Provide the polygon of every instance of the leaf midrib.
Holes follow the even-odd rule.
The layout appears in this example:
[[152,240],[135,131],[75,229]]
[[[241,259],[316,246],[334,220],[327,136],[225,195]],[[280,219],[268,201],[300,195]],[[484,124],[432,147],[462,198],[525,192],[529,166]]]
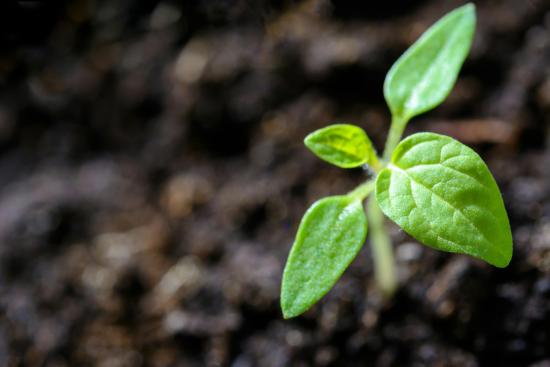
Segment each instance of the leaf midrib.
[[413,181],[427,190],[432,194],[447,204],[456,211],[471,225],[479,232],[486,242],[490,244],[493,249],[500,255],[504,258],[507,257],[500,251],[499,247],[494,245],[491,241],[490,242],[483,231],[481,231],[479,227],[466,215],[461,210],[441,196],[436,193],[427,186],[421,182],[416,180],[407,172],[399,167],[391,163],[387,166],[390,170],[394,170],[405,175],[409,180]]

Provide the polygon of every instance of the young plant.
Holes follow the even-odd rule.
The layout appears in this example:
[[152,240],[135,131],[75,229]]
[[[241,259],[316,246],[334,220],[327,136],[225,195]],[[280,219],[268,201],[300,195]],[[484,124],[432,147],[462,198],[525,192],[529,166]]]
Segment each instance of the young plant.
[[[474,4],[467,4],[447,14],[424,33],[397,61],[386,76],[384,87],[384,95],[392,115],[392,121],[382,158],[378,158],[366,133],[359,127],[346,124],[332,125],[313,132],[305,138],[305,145],[320,158],[341,168],[350,168],[368,165],[374,176],[347,194],[323,198],[313,204],[306,212],[301,222],[283,274],[281,294],[281,307],[285,318],[295,317],[306,311],[329,291],[355,257],[363,245],[367,234],[367,216],[371,228],[370,232],[376,280],[384,295],[390,296],[397,287],[393,253],[388,233],[384,227],[384,214],[410,235],[429,247],[443,251],[467,254],[481,259],[497,267],[506,267],[512,258],[512,236],[508,218],[498,186],[484,162],[473,150],[450,137],[428,132],[418,133],[400,141],[405,127],[410,119],[439,105],[449,94],[471,46],[476,20]],[[366,216],[362,202],[373,192],[375,197],[369,199]]]

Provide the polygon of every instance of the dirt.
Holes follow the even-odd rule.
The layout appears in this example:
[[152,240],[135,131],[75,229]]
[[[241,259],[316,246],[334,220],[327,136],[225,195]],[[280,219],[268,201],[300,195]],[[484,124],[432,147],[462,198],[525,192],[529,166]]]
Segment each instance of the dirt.
[[282,269],[300,218],[309,205],[320,196],[347,192],[364,179],[362,170],[342,171],[318,160],[303,147],[302,139],[310,131],[336,121],[360,124],[381,150],[390,119],[381,91],[385,73],[398,56],[436,19],[464,2],[452,0],[358,2],[346,0],[262,1],[227,0],[169,1],[2,1],[0,9],[0,366],[441,366],[550,366],[550,67],[550,0],[477,0],[478,24],[474,46],[452,95],[442,106],[411,121],[406,133],[425,130],[449,134],[476,149],[485,159],[502,190],[514,233],[514,257],[508,269],[497,269],[469,257],[437,252],[419,244],[390,224],[401,282],[395,298],[384,302],[374,283],[368,243],[336,286],[321,303],[301,317],[283,321],[278,298]]

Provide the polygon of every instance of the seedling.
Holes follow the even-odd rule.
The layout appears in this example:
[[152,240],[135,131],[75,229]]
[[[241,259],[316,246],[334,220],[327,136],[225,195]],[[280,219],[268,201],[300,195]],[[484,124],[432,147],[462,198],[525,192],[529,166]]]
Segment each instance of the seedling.
[[[306,311],[329,291],[355,257],[365,241],[368,221],[371,228],[370,233],[376,280],[383,295],[390,296],[397,286],[393,253],[383,214],[421,243],[438,250],[471,255],[498,267],[506,267],[512,258],[512,236],[508,218],[498,186],[483,160],[471,149],[451,137],[428,132],[418,133],[401,140],[404,129],[410,119],[441,104],[450,92],[471,46],[476,20],[474,4],[467,4],[447,14],[424,33],[397,61],[386,76],[384,87],[384,95],[392,115],[392,121],[382,158],[378,157],[366,133],[359,127],[346,124],[332,125],[313,132],[305,138],[305,145],[320,158],[341,168],[368,166],[373,176],[348,194],[321,198],[309,208],[302,219],[284,271],[281,292],[281,307],[285,318],[295,317]],[[374,192],[374,197],[369,198],[366,213],[362,202]]]

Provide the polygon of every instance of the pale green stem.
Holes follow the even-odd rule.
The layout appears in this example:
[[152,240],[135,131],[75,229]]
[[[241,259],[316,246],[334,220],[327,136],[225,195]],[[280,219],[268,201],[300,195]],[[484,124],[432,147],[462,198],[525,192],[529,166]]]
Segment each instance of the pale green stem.
[[386,141],[385,148],[383,154],[383,159],[385,162],[389,162],[392,154],[401,139],[403,132],[408,121],[404,119],[401,119],[392,117],[392,121],[389,133]]
[[[389,235],[385,226],[385,218],[375,199],[369,199],[367,206],[367,214],[369,223],[372,253],[374,265],[375,277],[379,288],[384,296],[388,298],[392,296],[398,286],[393,249]],[[386,165],[390,160],[393,152],[400,141],[404,130],[409,120],[392,117],[392,121],[390,129],[383,154],[383,160]]]
[[369,233],[374,264],[375,278],[379,288],[385,298],[391,297],[397,288],[397,279],[393,251],[390,237],[385,226],[385,218],[379,207],[375,198],[368,199],[367,212],[369,227]]
[[375,155],[368,164],[376,174],[383,168],[383,166],[382,164],[376,155]]
[[347,194],[349,198],[350,197],[355,200],[364,200],[374,189],[375,182],[373,180],[369,180],[358,186],[353,190]]
[[[376,281],[381,292],[385,298],[390,298],[398,287],[396,268],[391,240],[385,226],[385,218],[375,198],[368,199],[367,212],[369,227],[369,233],[373,257],[375,277]],[[392,122],[383,154],[383,163],[381,164],[377,159],[370,164],[377,174],[390,160],[393,152],[400,141],[405,127],[408,121],[404,119],[392,118]],[[368,180],[346,195],[354,200],[363,200],[369,196],[375,188],[375,180]]]

